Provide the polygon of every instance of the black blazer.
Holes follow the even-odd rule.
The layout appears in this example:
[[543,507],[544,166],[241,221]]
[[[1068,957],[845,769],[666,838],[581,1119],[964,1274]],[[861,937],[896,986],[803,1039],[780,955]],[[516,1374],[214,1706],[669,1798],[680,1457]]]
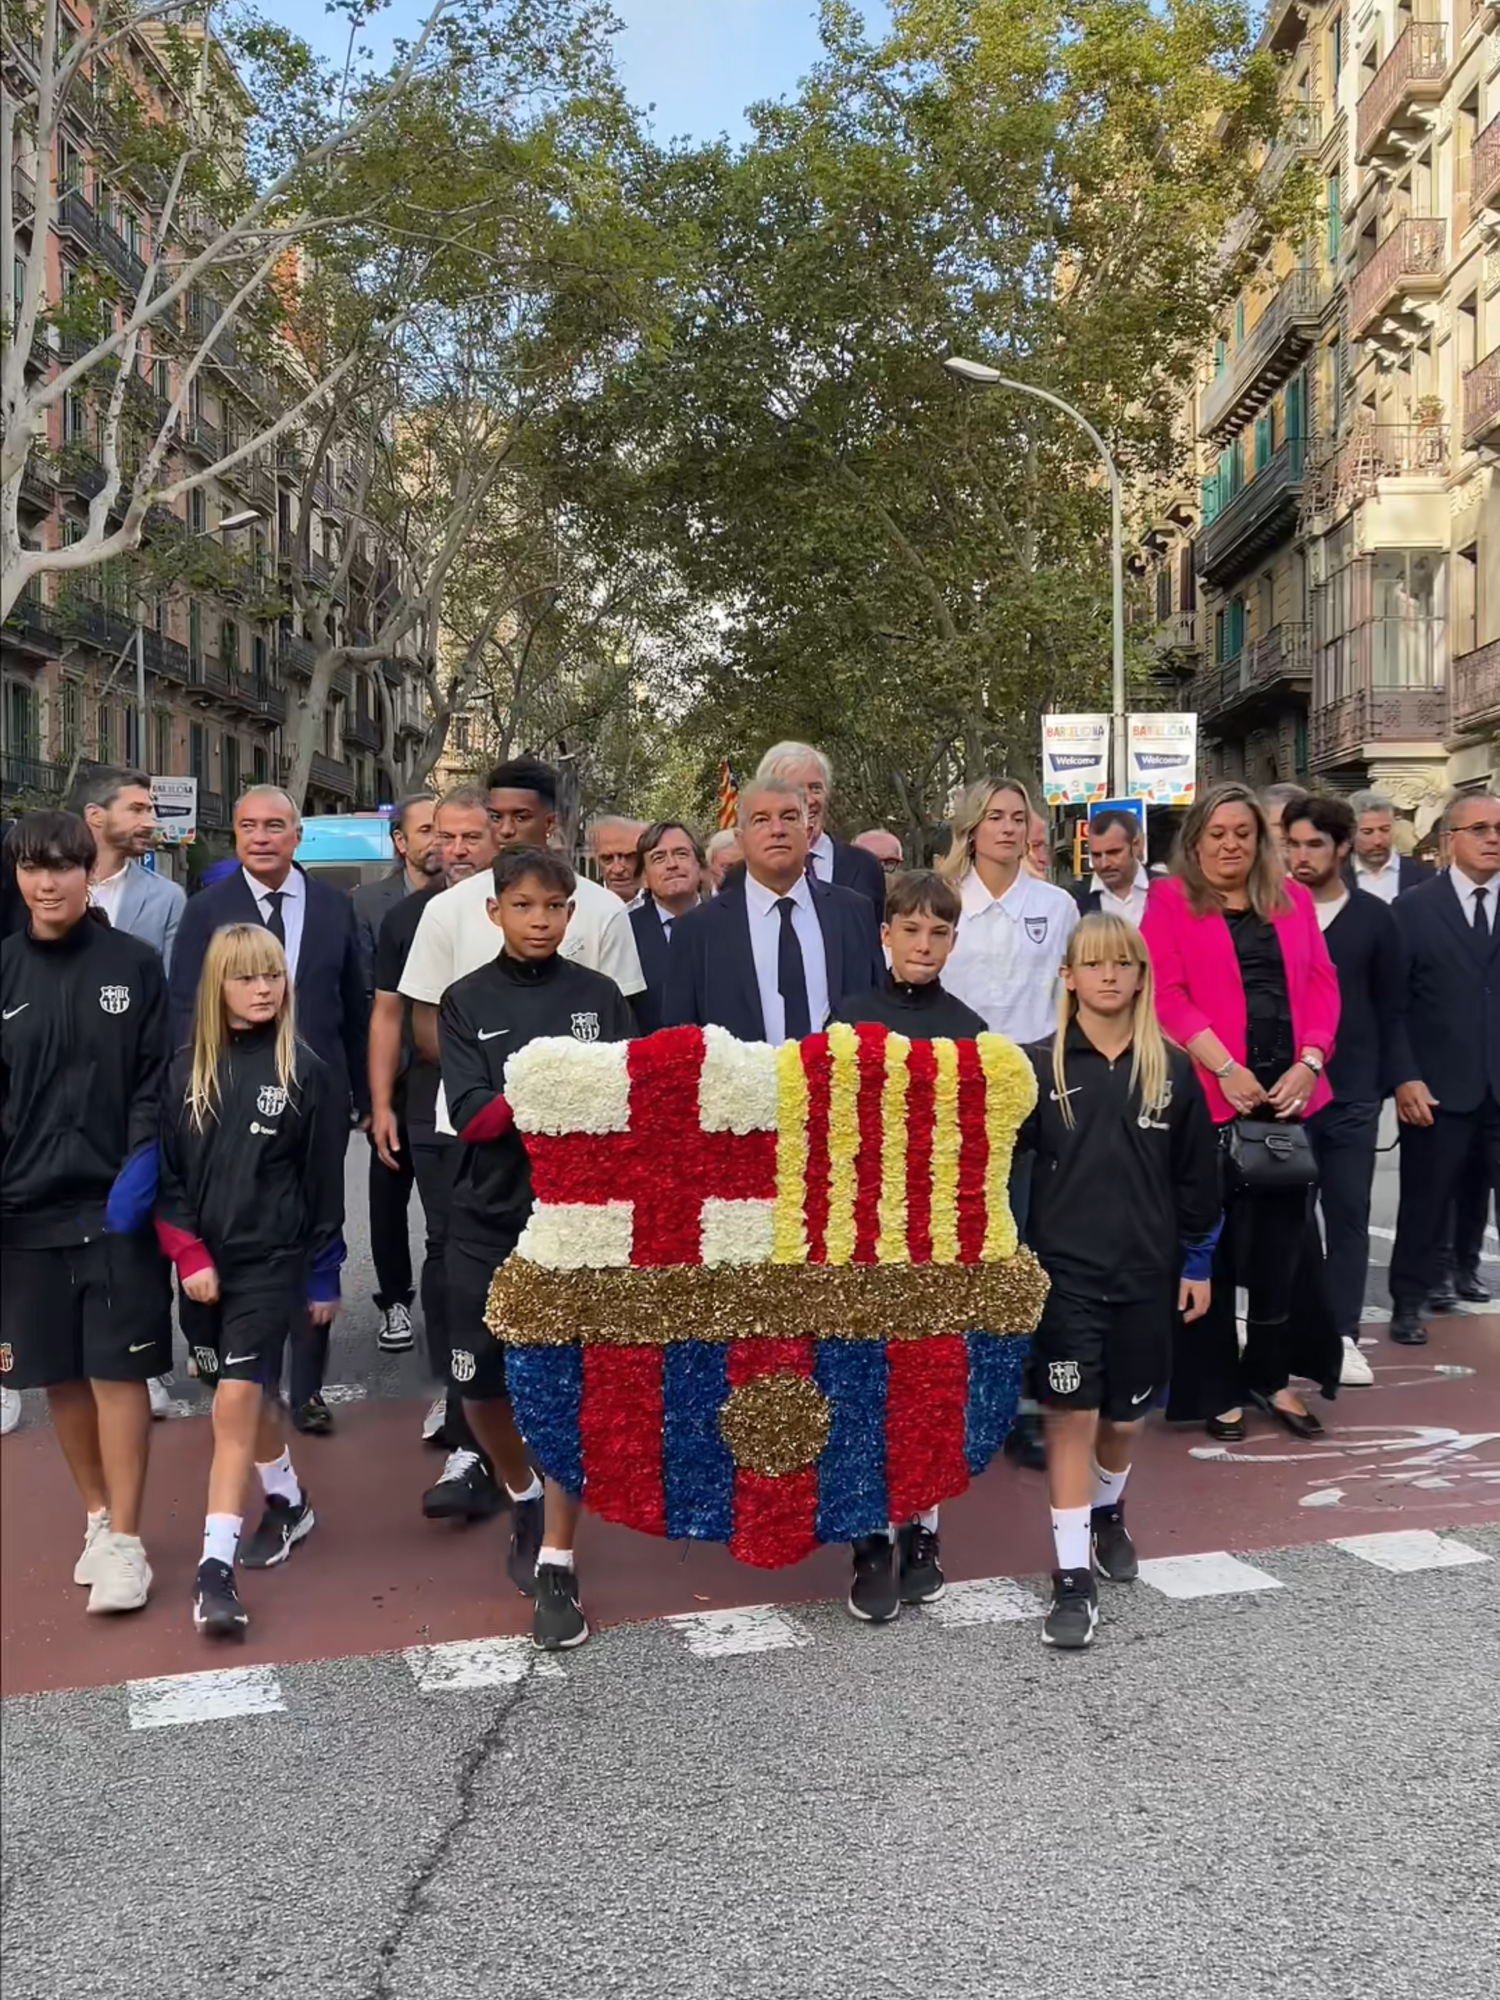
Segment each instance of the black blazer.
[[1075,885],[1071,891],[1081,916],[1097,913],[1102,907],[1102,890],[1087,885],[1087,878],[1082,882]]
[[1406,1019],[1407,976],[1404,952],[1393,911],[1375,896],[1354,889],[1323,935],[1339,981],[1340,1009],[1335,1049],[1326,1066],[1335,1101],[1377,1103],[1399,1085],[1420,1075],[1411,1051]]
[[[1422,884],[1434,879],[1438,872],[1435,864],[1403,855],[1400,859],[1396,900],[1400,900]],[[1351,860],[1345,871],[1345,878],[1351,888],[1358,888],[1358,875]]]
[[[662,1025],[718,1025],[745,1042],[765,1040],[765,1028],[751,943],[744,876],[727,880],[719,894],[675,922],[670,948]],[[885,966],[874,909],[867,897],[839,886],[813,881],[809,886],[824,941],[830,1005],[835,1014],[850,999],[867,993],[885,979]]]
[[1483,943],[1467,920],[1446,872],[1397,898],[1392,911],[1407,957],[1406,1023],[1417,1071],[1444,1111],[1461,1114],[1478,1110],[1487,1095],[1500,1101],[1500,926],[1493,907],[1498,878],[1486,900],[1492,930]]
[[642,904],[629,912],[646,989],[633,996],[631,1002],[640,1031],[644,1035],[653,1033],[664,1025],[663,1014],[669,955],[669,941],[649,892]]
[[[361,1117],[370,1109],[367,1065],[369,1006],[350,896],[304,873],[306,898],[295,987],[296,1020],[299,1037],[328,1065],[338,1103],[351,1095]],[[208,942],[217,929],[233,923],[262,923],[261,915],[240,868],[222,881],[190,898],[179,926],[170,977],[169,998],[174,1036],[178,1045],[189,1038],[199,979]]]
[[853,890],[863,895],[873,904],[878,918],[883,919],[886,904],[887,882],[886,874],[876,857],[866,850],[834,841],[833,846],[833,885]]

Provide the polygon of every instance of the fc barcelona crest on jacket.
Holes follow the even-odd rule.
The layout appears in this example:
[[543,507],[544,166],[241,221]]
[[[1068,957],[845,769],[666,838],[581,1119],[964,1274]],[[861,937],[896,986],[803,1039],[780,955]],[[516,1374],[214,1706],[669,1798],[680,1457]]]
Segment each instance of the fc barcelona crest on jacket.
[[518,1424],[541,1467],[604,1517],[652,1533],[725,1542],[741,1560],[772,1567],[799,1560],[821,1542],[846,1542],[954,1496],[985,1466],[1011,1427],[1028,1340],[1044,1301],[1047,1280],[1029,1253],[1018,1249],[1006,1191],[1016,1131],[1036,1096],[1031,1064],[1005,1040],[910,1042],[879,1027],[839,1027],[779,1049],[738,1042],[719,1029],[674,1028],[629,1044],[591,1044],[565,1037],[532,1042],[507,1064],[505,1092],[530,1157],[535,1207],[515,1253],[491,1283],[489,1326],[507,1345],[508,1379]]

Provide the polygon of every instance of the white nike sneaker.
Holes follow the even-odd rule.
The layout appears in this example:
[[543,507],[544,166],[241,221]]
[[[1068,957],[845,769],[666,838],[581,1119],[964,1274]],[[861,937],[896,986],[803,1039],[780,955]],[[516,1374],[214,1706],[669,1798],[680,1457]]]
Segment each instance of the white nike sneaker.
[[17,1428],[22,1410],[21,1392],[7,1388],[0,1388],[0,1435],[8,1434]]
[[1373,1373],[1369,1363],[1356,1340],[1346,1336],[1343,1341],[1343,1351],[1340,1378],[1341,1386],[1373,1386]]
[[150,1400],[151,1415],[155,1419],[163,1419],[171,1413],[172,1399],[170,1392],[171,1376],[148,1378],[148,1389]]
[[87,1518],[85,1543],[74,1569],[74,1583],[87,1588],[96,1581],[103,1550],[111,1534],[111,1518],[107,1509],[96,1519],[92,1517]]
[[406,1305],[397,1302],[383,1310],[377,1335],[377,1346],[384,1352],[402,1352],[412,1349],[415,1339],[411,1315]]
[[111,1532],[103,1539],[87,1609],[90,1614],[129,1612],[145,1607],[153,1577],[140,1537],[128,1537]]

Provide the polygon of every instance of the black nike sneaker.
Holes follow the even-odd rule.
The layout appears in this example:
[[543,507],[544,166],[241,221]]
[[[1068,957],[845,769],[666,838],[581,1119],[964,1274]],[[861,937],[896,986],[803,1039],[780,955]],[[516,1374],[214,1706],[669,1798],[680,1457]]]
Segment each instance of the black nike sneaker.
[[1045,1644],[1061,1649],[1083,1649],[1092,1643],[1098,1616],[1097,1588],[1092,1573],[1086,1569],[1053,1572],[1053,1597],[1043,1623],[1042,1637]]
[[1118,1504],[1093,1508],[1091,1516],[1093,1567],[1098,1574],[1114,1582],[1125,1583],[1137,1580],[1139,1573],[1138,1558],[1131,1538],[1125,1527],[1122,1508]]
[[899,1614],[901,1602],[895,1567],[895,1544],[888,1534],[876,1533],[853,1543],[853,1573],[847,1604],[850,1614],[863,1622],[888,1622]]
[[491,1475],[482,1457],[471,1449],[461,1447],[450,1453],[440,1477],[422,1496],[422,1511],[426,1519],[476,1521],[490,1518],[504,1507],[506,1496]]
[[577,1576],[574,1569],[548,1563],[536,1570],[534,1580],[533,1643],[539,1649],[549,1651],[566,1650],[582,1645],[589,1638],[589,1627],[580,1606]]
[[528,1596],[536,1596],[536,1563],[542,1545],[544,1529],[544,1497],[538,1494],[537,1498],[514,1502],[513,1527],[506,1560],[508,1574],[518,1590]]
[[233,1571],[229,1565],[216,1559],[206,1559],[200,1565],[195,1578],[193,1610],[193,1622],[196,1629],[211,1637],[240,1637],[248,1627],[249,1617],[238,1596]]
[[243,1568],[262,1569],[280,1565],[287,1560],[294,1547],[313,1530],[315,1519],[307,1492],[303,1489],[300,1501],[294,1506],[279,1495],[268,1496],[264,1513],[256,1530],[240,1547],[239,1560]]
[[899,1569],[899,1595],[904,1604],[930,1603],[941,1597],[945,1589],[945,1579],[940,1563],[939,1534],[922,1526],[918,1521],[902,1526],[898,1535]]

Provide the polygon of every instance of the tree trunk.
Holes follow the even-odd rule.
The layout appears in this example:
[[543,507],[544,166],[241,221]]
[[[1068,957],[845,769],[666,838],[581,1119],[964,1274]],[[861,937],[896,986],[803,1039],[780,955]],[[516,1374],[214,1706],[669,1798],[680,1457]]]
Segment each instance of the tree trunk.
[[289,762],[283,785],[299,812],[303,811],[309,786],[312,760],[318,749],[334,673],[344,656],[343,647],[325,644],[319,648],[306,694],[296,705]]

